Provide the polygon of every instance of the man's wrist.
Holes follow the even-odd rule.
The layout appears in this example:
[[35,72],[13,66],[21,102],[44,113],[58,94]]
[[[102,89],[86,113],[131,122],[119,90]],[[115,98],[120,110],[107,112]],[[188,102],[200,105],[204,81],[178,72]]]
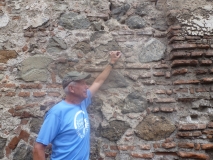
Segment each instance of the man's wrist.
[[107,65],[109,65],[113,68],[114,67],[114,63],[111,62]]

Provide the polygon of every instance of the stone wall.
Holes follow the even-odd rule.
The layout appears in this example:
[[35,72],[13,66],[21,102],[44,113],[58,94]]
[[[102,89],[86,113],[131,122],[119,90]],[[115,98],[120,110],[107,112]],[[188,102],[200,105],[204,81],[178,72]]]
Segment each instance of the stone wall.
[[[213,69],[212,65],[213,55],[213,0],[207,0],[81,0],[41,0],[37,1],[31,0],[0,0],[0,114],[1,118],[0,125],[0,159],[7,160],[32,160],[32,147],[42,122],[45,112],[62,99],[64,95],[61,85],[61,77],[69,71],[77,70],[91,73],[92,77],[87,81],[89,85],[108,63],[108,52],[112,50],[121,50],[123,55],[114,68],[106,82],[94,98],[89,110],[91,126],[91,160],[128,160],[137,159],[170,160],[213,159],[213,86]],[[47,148],[47,158],[52,151]]]

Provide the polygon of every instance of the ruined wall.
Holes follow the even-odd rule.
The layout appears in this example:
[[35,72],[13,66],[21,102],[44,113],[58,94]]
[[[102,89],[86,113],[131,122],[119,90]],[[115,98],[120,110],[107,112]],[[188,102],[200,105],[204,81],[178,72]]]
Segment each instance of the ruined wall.
[[[213,103],[213,69],[212,65],[213,51],[213,0],[207,0],[82,0],[0,0],[0,118],[0,159],[7,160],[32,160],[32,147],[43,119],[45,112],[64,97],[61,85],[61,77],[69,71],[77,70],[89,72],[93,75],[88,81],[89,85],[108,63],[108,52],[112,50],[121,50],[123,55],[114,68],[106,82],[94,98],[89,110],[91,126],[91,160],[114,160],[151,159],[156,160],[189,159],[213,159],[213,111],[212,107]],[[47,149],[47,158],[50,153]]]

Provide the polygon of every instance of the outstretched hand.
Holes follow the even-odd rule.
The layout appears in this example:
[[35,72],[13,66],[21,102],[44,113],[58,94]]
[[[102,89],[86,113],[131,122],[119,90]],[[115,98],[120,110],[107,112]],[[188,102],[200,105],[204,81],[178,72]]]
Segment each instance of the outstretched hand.
[[119,51],[112,51],[109,53],[110,57],[110,63],[115,64],[120,57],[121,57],[122,53]]

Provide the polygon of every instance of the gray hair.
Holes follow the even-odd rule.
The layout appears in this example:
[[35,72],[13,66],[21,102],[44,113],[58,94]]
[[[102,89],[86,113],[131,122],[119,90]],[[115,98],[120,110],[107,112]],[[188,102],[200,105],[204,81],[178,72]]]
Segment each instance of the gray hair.
[[70,85],[74,85],[73,86],[77,84],[75,83],[77,82],[73,81],[69,83],[64,89],[65,94],[68,94],[69,93],[69,89],[68,89]]

